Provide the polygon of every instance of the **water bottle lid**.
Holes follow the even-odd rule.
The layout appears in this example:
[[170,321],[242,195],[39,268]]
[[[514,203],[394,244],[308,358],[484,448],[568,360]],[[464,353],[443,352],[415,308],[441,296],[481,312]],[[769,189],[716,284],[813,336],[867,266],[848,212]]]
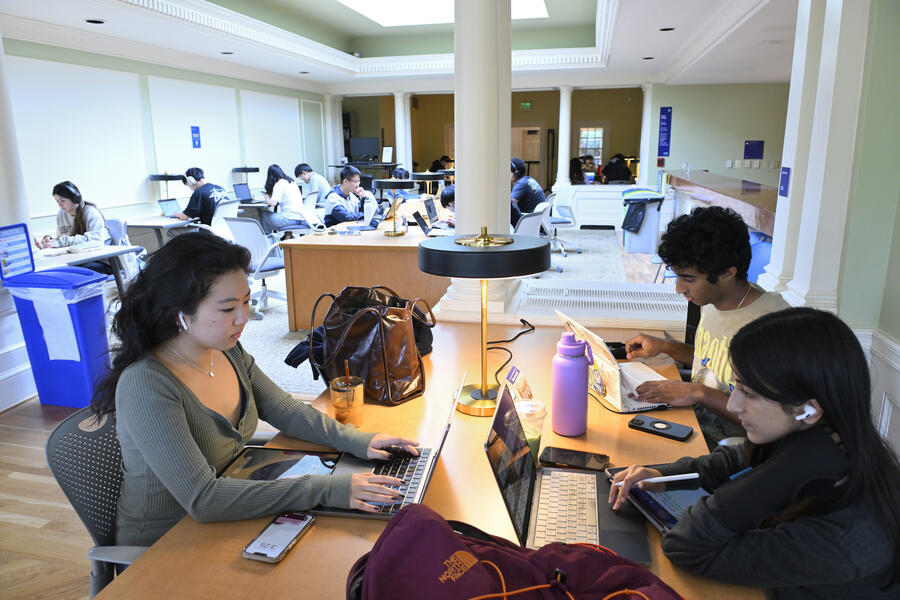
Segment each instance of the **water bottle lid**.
[[584,356],[586,344],[583,340],[578,340],[573,333],[567,331],[562,334],[561,340],[557,344],[557,353],[563,356],[572,356],[570,357]]

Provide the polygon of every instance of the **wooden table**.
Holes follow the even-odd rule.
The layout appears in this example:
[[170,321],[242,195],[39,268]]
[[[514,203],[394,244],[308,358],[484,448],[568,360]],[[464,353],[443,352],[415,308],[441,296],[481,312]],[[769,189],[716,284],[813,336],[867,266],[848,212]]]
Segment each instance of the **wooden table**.
[[[358,235],[313,234],[281,242],[284,251],[289,325],[291,331],[308,328],[314,303],[321,294],[327,292],[338,294],[346,285],[364,286],[385,285],[407,299],[422,298],[433,307],[445,292],[450,282],[449,278],[428,275],[419,271],[417,254],[418,244],[427,237],[416,227],[410,227],[406,235],[398,237],[386,237],[383,232],[393,227],[391,219],[380,223],[377,231],[363,231]],[[320,304],[317,322],[320,322],[328,308],[328,302]]]
[[[241,558],[241,550],[271,518],[203,525],[186,516],[100,595],[100,599],[189,598],[197,600],[242,597],[274,599],[343,599],[347,574],[358,557],[369,551],[385,525],[384,521],[318,516],[316,524],[280,564],[272,565]],[[491,420],[457,413],[425,498],[425,504],[449,519],[463,520],[491,533],[515,540],[515,533],[482,448]],[[446,416],[446,407],[465,368],[471,381],[479,378],[479,324],[444,323],[435,328],[435,350],[425,358],[427,384],[425,396],[392,408],[366,404],[363,429],[385,431],[413,437],[425,446],[437,442]],[[549,414],[545,423],[542,444],[608,453],[614,465],[663,462],[707,451],[692,409],[670,409],[662,415],[665,419],[693,426],[696,433],[686,444],[627,429],[628,416],[609,412],[590,399],[588,433],[576,438],[562,438],[552,433]],[[562,328],[541,327],[508,346],[514,353],[513,363],[525,373],[536,397],[544,401],[550,413],[550,363]],[[659,533],[648,524],[652,560],[651,569],[689,600],[699,598],[762,599],[761,590],[727,585],[700,578],[673,566],[661,553]],[[295,448],[309,448],[308,444],[279,435],[268,445]],[[490,339],[509,338],[518,329],[505,326],[489,326]],[[625,340],[630,332],[622,330],[596,330],[607,340]],[[501,359],[499,353],[490,353],[489,368],[496,369]],[[326,405],[324,393],[314,404],[320,409]]]

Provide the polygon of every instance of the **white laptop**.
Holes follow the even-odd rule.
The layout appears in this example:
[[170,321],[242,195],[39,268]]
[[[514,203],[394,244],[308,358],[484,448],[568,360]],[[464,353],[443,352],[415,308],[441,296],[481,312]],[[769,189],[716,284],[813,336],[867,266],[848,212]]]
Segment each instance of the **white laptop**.
[[412,215],[418,225],[427,237],[453,236],[456,233],[452,230],[431,228],[419,211],[414,211]]
[[603,339],[557,310],[556,313],[562,321],[567,330],[575,334],[576,338],[588,342],[594,362],[589,366],[589,393],[599,400],[604,401],[620,413],[630,413],[646,411],[669,406],[667,403],[652,403],[642,402],[630,397],[639,385],[647,381],[659,381],[667,379],[644,363],[636,361],[621,363],[616,361]]
[[173,217],[175,213],[181,210],[177,200],[173,198],[174,199],[162,199],[158,200],[158,203],[162,212],[165,217]]

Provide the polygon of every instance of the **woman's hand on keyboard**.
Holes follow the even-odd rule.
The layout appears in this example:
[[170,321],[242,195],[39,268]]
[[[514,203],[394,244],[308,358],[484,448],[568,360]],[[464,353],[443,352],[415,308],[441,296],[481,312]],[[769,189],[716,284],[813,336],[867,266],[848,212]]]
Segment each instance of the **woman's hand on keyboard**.
[[[613,477],[609,498],[609,502],[614,510],[618,510],[627,499],[632,487],[637,486],[638,489],[652,491],[661,491],[665,489],[665,484],[659,483],[640,484],[642,480],[652,477],[658,477],[662,475],[658,470],[638,465],[633,465],[627,469],[619,472]],[[615,485],[620,482],[622,485]]]
[[416,456],[419,454],[417,449],[418,443],[408,439],[383,433],[378,433],[372,438],[367,449],[367,457],[371,459],[382,460],[387,460],[395,457],[391,451],[390,446],[396,446],[402,448],[412,456]]
[[[402,500],[402,496],[397,488],[403,483],[399,478],[382,475],[375,475],[371,473],[356,473],[351,476],[350,497],[349,508],[369,512],[379,512],[379,506],[386,504],[394,504]],[[374,502],[379,504],[372,504]]]

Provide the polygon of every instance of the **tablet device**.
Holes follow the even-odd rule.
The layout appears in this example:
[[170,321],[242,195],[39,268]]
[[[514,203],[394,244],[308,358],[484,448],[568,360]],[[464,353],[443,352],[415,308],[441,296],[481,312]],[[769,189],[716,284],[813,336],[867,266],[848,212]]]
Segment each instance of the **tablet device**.
[[[640,512],[663,534],[667,533],[675,525],[686,510],[704,497],[710,495],[707,490],[699,486],[694,489],[685,489],[669,490],[662,492],[654,492],[642,490],[633,487],[630,491],[628,501]],[[626,467],[608,468],[606,473],[611,482],[615,474],[626,469]]]

